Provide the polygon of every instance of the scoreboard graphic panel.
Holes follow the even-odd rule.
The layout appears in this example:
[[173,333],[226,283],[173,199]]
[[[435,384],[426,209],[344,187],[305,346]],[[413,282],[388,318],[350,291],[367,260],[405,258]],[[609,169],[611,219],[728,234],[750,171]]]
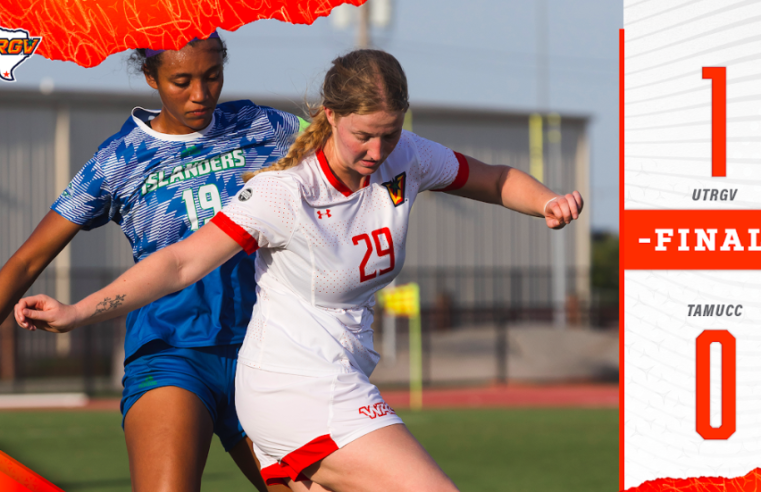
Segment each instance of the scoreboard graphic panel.
[[[624,2],[624,28],[620,34],[621,134],[621,256],[623,272],[623,293],[621,445],[622,459],[621,488],[641,490],[703,490],[699,486],[752,475],[761,464],[761,2],[736,0],[691,1],[677,0],[633,0]],[[733,485],[733,490],[746,490],[746,485]]]

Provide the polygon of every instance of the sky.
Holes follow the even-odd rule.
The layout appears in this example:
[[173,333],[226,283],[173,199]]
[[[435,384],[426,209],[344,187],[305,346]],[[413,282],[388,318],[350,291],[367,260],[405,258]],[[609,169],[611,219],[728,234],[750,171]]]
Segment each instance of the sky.
[[[372,44],[397,56],[408,76],[411,104],[439,105],[512,111],[550,111],[590,117],[591,173],[591,195],[585,198],[593,230],[618,232],[618,31],[623,25],[623,3],[615,0],[436,0],[392,0],[391,21],[387,27],[372,29]],[[297,26],[275,21],[259,21],[229,33],[221,31],[228,45],[229,62],[225,69],[225,94],[251,98],[284,98],[302,102],[306,93],[315,94],[332,58],[353,49],[357,34],[352,26],[341,29],[331,18],[318,20],[312,26]],[[15,88],[40,88],[59,90],[150,92],[142,77],[128,74],[125,54],[115,54],[96,68],[83,69],[70,62],[50,61],[35,55],[17,69]],[[537,52],[546,52],[549,66],[546,92],[537,71]]]

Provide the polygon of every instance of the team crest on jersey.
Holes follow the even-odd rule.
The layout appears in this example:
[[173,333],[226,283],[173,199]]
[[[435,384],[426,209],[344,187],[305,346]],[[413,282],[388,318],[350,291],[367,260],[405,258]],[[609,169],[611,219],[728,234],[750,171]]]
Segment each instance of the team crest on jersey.
[[28,31],[21,29],[7,29],[0,26],[0,79],[9,82],[15,82],[14,70],[28,58],[34,54],[41,40],[41,37],[31,37]]
[[404,202],[405,189],[406,181],[406,172],[404,172],[394,177],[394,179],[390,181],[382,183],[387,189],[390,197],[394,206],[398,206]]

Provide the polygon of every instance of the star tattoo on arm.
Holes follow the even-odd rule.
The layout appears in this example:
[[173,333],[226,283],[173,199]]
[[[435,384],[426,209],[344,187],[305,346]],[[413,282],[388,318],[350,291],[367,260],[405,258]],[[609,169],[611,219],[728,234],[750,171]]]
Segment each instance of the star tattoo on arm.
[[124,301],[126,295],[116,295],[114,299],[107,297],[102,301],[96,305],[96,308],[94,314],[95,315],[115,309],[119,307]]

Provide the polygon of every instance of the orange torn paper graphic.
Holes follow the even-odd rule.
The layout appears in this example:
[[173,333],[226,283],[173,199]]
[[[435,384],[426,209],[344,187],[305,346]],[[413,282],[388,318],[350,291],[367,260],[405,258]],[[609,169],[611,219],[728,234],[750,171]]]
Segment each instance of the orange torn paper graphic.
[[721,477],[708,477],[681,479],[659,479],[646,482],[639,486],[628,489],[624,492],[756,492],[761,491],[761,468],[756,468],[744,476],[729,479]]
[[135,48],[178,49],[194,38],[205,38],[217,28],[233,31],[255,20],[274,19],[295,24],[311,24],[319,17],[328,16],[333,8],[342,4],[362,5],[367,0],[171,0],[159,2],[152,0],[19,0],[5,3],[0,11],[0,26],[9,29],[26,29],[30,36],[42,38],[36,53],[52,60],[73,61],[84,67],[96,66],[111,54]]
[[5,492],[62,492],[64,491],[6,454],[0,451],[0,491]]

